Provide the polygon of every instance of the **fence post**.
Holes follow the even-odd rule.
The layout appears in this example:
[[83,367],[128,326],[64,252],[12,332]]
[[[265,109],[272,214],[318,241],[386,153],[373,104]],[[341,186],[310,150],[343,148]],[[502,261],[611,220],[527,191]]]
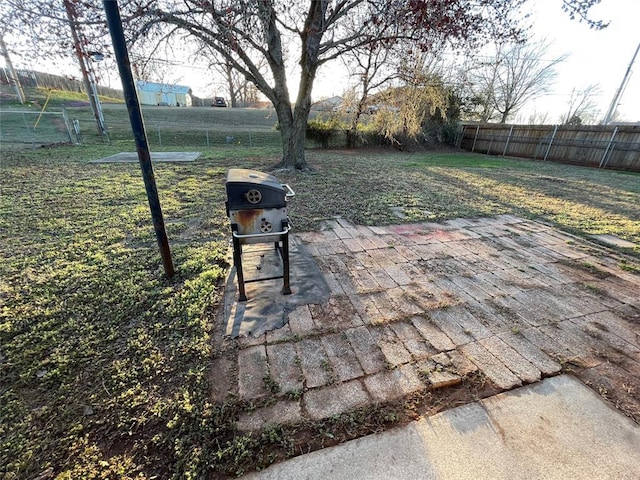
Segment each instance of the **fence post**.
[[599,168],[603,168],[604,165],[605,167],[608,161],[607,156],[613,143],[615,137],[617,133],[619,127],[617,126],[616,126],[609,141],[599,165]]
[[503,152],[503,156],[505,156],[507,151],[510,140],[512,135],[513,129],[513,125],[511,125],[509,132],[508,137],[505,144],[505,147]]
[[474,152],[475,147],[479,131],[480,127],[481,126],[477,125],[476,132],[475,134],[471,152]]
[[551,138],[544,157],[542,161],[546,161],[548,156],[555,137],[558,127],[558,125],[555,125],[554,128]]
[[70,143],[73,143],[73,141],[70,124],[68,116],[65,108],[62,109],[62,114],[64,123]]

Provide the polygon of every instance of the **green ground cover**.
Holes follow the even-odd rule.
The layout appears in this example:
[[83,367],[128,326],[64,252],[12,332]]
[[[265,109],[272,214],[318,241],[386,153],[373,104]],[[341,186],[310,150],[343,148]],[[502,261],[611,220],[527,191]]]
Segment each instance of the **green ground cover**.
[[[235,145],[206,150],[196,163],[158,164],[154,167],[177,273],[174,279],[164,280],[138,165],[134,164],[87,164],[91,160],[122,151],[124,145],[80,147],[65,146],[3,153],[1,166],[0,235],[0,463],[5,479],[32,478],[47,470],[55,478],[194,478],[218,472],[233,474],[270,462],[273,447],[293,453],[297,440],[278,428],[250,435],[237,433],[234,422],[238,412],[251,406],[231,401],[221,405],[211,401],[209,386],[210,364],[216,354],[211,343],[214,317],[221,295],[221,285],[228,267],[229,230],[224,211],[224,178],[228,168],[237,167],[267,170],[279,160],[279,147],[251,148]],[[508,213],[548,221],[576,234],[610,233],[640,244],[640,175],[462,153],[398,153],[391,151],[308,151],[312,172],[275,172],[297,191],[289,211],[296,231],[316,230],[324,219],[340,215],[356,224],[377,225]],[[371,419],[356,416],[349,419],[357,428]],[[400,207],[407,219],[397,219],[391,208]],[[640,250],[626,252],[638,259]]]

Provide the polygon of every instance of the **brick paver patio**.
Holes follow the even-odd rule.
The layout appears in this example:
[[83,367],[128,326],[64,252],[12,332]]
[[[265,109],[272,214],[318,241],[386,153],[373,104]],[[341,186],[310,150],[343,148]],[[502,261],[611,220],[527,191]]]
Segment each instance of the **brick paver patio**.
[[319,265],[332,294],[325,305],[305,305],[290,313],[288,325],[255,338],[228,339],[218,345],[221,353],[214,366],[216,400],[233,394],[255,406],[240,416],[237,428],[248,431],[270,425],[322,419],[377,402],[392,402],[420,391],[454,385],[470,374],[482,374],[503,391],[559,373],[567,363],[591,369],[612,362],[630,374],[640,376],[640,277],[621,270],[614,253],[545,225],[507,215],[484,219],[458,219],[439,224],[418,224],[382,227],[361,227],[339,219],[329,222],[324,231],[296,234]]

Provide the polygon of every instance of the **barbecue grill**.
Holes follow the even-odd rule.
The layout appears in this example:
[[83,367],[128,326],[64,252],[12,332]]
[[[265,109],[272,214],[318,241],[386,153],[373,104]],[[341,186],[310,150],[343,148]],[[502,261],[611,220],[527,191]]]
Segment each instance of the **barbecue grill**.
[[[237,274],[240,301],[246,301],[245,283],[283,278],[282,294],[290,294],[289,275],[289,259],[288,236],[290,229],[287,213],[287,201],[295,195],[292,189],[286,184],[282,184],[273,176],[256,170],[240,169],[230,169],[227,174],[226,183],[227,200],[226,205],[227,215],[230,219],[233,241],[233,256]],[[282,275],[245,280],[242,265],[242,245],[274,242],[275,250],[281,257],[283,265]]]

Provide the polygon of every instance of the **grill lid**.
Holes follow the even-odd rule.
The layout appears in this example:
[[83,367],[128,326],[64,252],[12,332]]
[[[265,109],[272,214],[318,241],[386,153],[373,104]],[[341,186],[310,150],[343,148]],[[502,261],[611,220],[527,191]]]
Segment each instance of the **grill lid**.
[[227,198],[227,206],[228,210],[264,208],[282,208],[286,206],[287,189],[273,176],[260,171],[245,169],[230,169],[227,174],[226,184]]
[[242,183],[254,185],[260,185],[270,187],[279,190],[284,190],[277,178],[269,174],[255,170],[245,169],[229,169],[227,174],[226,183],[242,184]]

